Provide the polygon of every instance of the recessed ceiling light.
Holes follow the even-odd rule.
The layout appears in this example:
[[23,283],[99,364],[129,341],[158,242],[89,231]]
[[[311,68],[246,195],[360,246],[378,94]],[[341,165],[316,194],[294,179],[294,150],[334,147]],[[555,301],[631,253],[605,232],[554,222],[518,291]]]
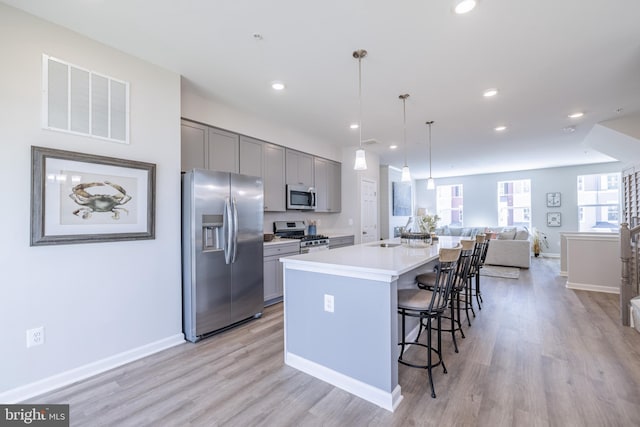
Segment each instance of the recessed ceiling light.
[[469,12],[474,9],[477,3],[476,0],[458,0],[455,6],[454,10],[456,14],[464,14]]
[[500,126],[498,126],[494,128],[495,131],[500,132],[504,131],[508,128],[506,126],[502,125]]
[[274,81],[273,83],[272,81],[271,87],[275,90],[279,91],[284,89],[285,88],[285,84],[279,81]]
[[398,147],[398,146],[394,144],[395,145],[390,145],[389,148],[393,150],[397,149]]
[[358,129],[359,127],[360,126],[356,123],[352,123],[350,126],[350,129]]
[[573,119],[582,117],[585,114],[582,112],[574,112],[576,113],[569,114],[568,117]]
[[491,88],[484,91],[483,94],[484,97],[492,97],[498,94],[498,89],[494,88]]

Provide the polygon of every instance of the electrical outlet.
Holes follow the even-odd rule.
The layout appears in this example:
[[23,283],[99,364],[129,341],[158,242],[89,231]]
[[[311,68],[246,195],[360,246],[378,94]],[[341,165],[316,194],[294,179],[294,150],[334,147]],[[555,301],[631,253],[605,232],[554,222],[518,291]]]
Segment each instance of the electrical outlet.
[[334,311],[334,296],[332,295],[325,294],[324,297],[324,311],[329,312],[333,313]]
[[44,328],[43,326],[35,328],[26,331],[26,344],[27,348],[44,344],[45,337]]

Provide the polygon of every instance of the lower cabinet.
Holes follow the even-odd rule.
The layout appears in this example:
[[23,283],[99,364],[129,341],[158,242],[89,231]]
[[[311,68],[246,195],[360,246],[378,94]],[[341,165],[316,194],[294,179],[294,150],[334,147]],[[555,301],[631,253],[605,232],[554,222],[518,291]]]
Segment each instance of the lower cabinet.
[[354,236],[352,235],[347,235],[349,236],[331,237],[329,241],[329,245],[330,249],[335,249],[341,247],[350,246],[354,245]]
[[290,243],[285,243],[265,246],[264,251],[264,301],[266,306],[282,301],[283,295],[283,269],[279,259],[286,256],[298,255],[300,250],[300,245],[298,241],[293,241]]

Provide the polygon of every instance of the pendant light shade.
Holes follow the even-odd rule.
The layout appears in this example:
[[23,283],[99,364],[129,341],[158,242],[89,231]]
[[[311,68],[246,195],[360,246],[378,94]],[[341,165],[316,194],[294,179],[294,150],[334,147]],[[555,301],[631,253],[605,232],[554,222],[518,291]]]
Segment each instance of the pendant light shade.
[[361,49],[353,52],[352,56],[358,60],[358,87],[359,117],[358,121],[359,137],[359,147],[356,151],[356,154],[354,166],[354,170],[359,171],[367,169],[366,158],[364,149],[362,147],[362,82],[361,61],[367,54],[367,50]]
[[403,182],[407,182],[411,181],[410,170],[408,166],[404,166],[402,169],[401,181]]
[[427,181],[427,189],[430,190],[434,190],[435,188],[435,182],[433,178],[432,177],[432,156],[431,145],[432,147],[431,138],[431,125],[435,122],[433,121],[427,121],[426,123],[428,127],[428,137],[429,159],[429,177]]
[[356,152],[355,159],[354,170],[358,171],[367,169],[366,159],[365,154],[365,150],[361,148],[359,148]]
[[406,99],[411,95],[407,94],[399,95],[399,99],[401,99],[403,103],[403,129],[404,151],[404,165],[402,169],[402,173],[401,180],[402,182],[406,182],[411,181],[410,171],[407,162],[407,152],[406,129]]

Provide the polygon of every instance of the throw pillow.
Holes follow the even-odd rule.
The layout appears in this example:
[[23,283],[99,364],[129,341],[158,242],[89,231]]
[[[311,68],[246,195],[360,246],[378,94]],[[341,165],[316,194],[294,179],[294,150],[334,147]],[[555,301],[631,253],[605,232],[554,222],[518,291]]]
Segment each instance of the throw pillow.
[[527,240],[529,237],[529,233],[525,230],[518,230],[515,235],[514,240]]
[[504,232],[498,233],[497,238],[499,240],[513,240],[516,234],[516,232],[514,231],[510,231],[508,232]]

